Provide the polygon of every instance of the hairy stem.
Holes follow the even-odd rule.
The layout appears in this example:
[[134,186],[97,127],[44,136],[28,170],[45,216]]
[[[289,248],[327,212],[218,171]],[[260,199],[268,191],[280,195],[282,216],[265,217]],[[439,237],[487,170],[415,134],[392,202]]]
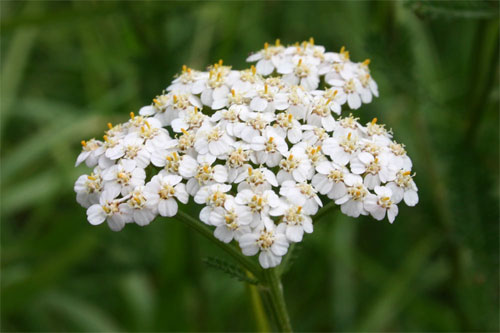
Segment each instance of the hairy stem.
[[292,332],[292,329],[283,292],[282,284],[278,272],[278,268],[271,268],[263,270],[263,278],[261,291],[263,295],[263,299],[266,300],[272,314],[277,327],[280,332]]

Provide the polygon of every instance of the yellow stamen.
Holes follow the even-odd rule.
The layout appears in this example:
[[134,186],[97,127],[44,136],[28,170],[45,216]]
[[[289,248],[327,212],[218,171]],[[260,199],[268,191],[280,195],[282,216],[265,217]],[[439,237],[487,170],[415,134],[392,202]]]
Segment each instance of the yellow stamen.
[[253,64],[251,67],[252,74],[255,75],[256,73],[256,68]]
[[179,160],[179,156],[178,156],[177,152],[173,152],[172,154],[174,157],[174,158],[176,161]]
[[298,65],[299,67],[302,63],[302,59],[299,59]]
[[154,98],[153,101],[155,104],[159,104],[159,103],[158,99]]
[[340,50],[340,52],[342,55],[345,51],[345,46],[342,46]]
[[367,60],[364,60],[362,64],[366,66],[368,66],[370,64],[371,60],[369,59],[365,59]]
[[234,98],[235,96],[235,90],[233,89],[231,89],[231,93]]
[[90,174],[87,178],[90,180],[96,180],[97,178],[95,176],[91,175]]
[[251,175],[252,175],[253,170],[250,166],[248,169],[248,174]]
[[275,44],[276,46],[280,46],[280,39],[276,39]]
[[268,94],[268,86],[266,83],[264,89],[265,94]]
[[190,135],[189,134],[184,128],[181,128],[181,132],[186,135]]
[[109,122],[108,121],[107,125],[110,130],[113,128],[112,124]]
[[269,139],[269,143],[272,143],[274,139],[274,137],[270,137]]
[[312,37],[310,37],[309,42],[311,45],[314,45],[314,38]]
[[411,171],[406,171],[402,174],[405,176],[407,176],[411,174]]
[[174,95],[173,98],[174,103],[177,103],[178,99],[177,95]]
[[108,136],[106,135],[104,135],[103,138],[105,142],[108,142]]
[[297,213],[300,213],[302,209],[302,206],[298,206],[297,209]]
[[266,41],[264,44],[264,49],[266,49],[267,50],[269,46],[269,45]]
[[209,169],[208,165],[204,165],[203,167],[203,171],[207,173],[208,171],[208,167]]
[[376,117],[372,119],[371,124],[375,124],[378,120]]
[[288,121],[292,121],[293,117],[293,115],[292,114],[288,114]]
[[84,148],[87,144],[84,139],[83,141],[82,139],[81,144]]
[[182,65],[182,70],[183,74],[185,71],[186,73],[187,67],[186,65]]
[[135,116],[134,112],[130,112],[130,118],[133,119],[135,118]]
[[288,158],[288,160],[293,160],[293,154],[290,154]]
[[221,66],[223,65],[223,61],[221,58],[218,63],[220,67]]
[[352,132],[349,132],[347,136],[347,139],[350,140],[351,138]]

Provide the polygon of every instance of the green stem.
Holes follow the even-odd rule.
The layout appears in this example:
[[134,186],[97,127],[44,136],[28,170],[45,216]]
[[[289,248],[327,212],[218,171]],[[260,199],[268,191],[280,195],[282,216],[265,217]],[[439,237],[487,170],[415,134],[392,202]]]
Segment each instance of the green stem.
[[211,229],[200,221],[180,210],[179,210],[175,218],[180,221],[186,224],[191,228],[198,232],[207,238],[211,240],[228,254],[252,274],[259,280],[261,279],[262,269],[253,261],[249,258],[245,256],[241,253],[240,249],[233,244],[227,244],[215,238]]
[[238,247],[233,244],[226,244],[215,238],[211,229],[200,221],[181,210],[180,209],[174,218],[186,224],[191,228],[198,232],[216,244],[246,269],[249,273],[259,280],[262,298],[268,306],[272,314],[279,332],[292,332],[290,321],[287,310],[278,268],[263,269],[257,264],[249,258],[243,255]]
[[274,315],[275,322],[277,327],[280,332],[292,332],[292,329],[284,297],[283,290],[280,278],[278,274],[278,268],[271,268],[263,270],[262,290],[264,299],[267,300],[271,311]]
[[257,286],[251,284],[247,284],[248,292],[249,290],[253,310],[256,321],[257,332],[271,332],[271,330],[268,316],[263,305],[263,300]]

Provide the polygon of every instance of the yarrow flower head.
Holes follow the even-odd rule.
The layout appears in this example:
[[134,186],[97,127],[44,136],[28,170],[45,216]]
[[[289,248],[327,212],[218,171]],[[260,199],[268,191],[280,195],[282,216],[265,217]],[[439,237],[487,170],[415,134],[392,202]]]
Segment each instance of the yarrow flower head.
[[93,226],[106,222],[113,231],[121,230],[128,222],[143,226],[152,222],[158,215],[169,218],[178,215],[179,204],[187,204],[190,199],[201,206],[199,220],[213,228],[215,237],[225,243],[238,242],[244,255],[252,256],[257,254],[262,268],[278,266],[291,244],[301,242],[306,234],[313,232],[313,217],[324,204],[331,202],[339,206],[342,213],[352,217],[369,215],[378,220],[386,218],[392,224],[398,213],[398,203],[414,206],[418,203],[418,189],[413,179],[412,162],[403,145],[393,140],[393,133],[375,118],[363,126],[353,114],[342,115],[343,110],[354,110],[378,97],[378,88],[369,70],[369,60],[353,62],[349,53],[343,46],[339,52],[329,52],[311,40],[286,46],[278,40],[249,56],[246,61],[255,63],[251,68],[239,71],[223,64],[222,59],[202,72],[183,66],[182,71],[165,90],[126,122],[115,126],[109,124],[102,140],[92,139],[82,142],[82,152],[77,159],[77,165],[84,163],[94,170],[79,177],[74,186],[78,203],[87,209],[88,220]]

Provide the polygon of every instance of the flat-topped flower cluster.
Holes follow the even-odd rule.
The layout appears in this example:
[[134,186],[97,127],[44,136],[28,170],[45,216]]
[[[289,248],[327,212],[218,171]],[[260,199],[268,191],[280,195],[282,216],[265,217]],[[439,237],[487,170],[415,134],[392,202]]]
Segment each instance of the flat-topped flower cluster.
[[124,124],[110,125],[102,140],[82,141],[83,150],[77,160],[77,165],[84,162],[93,169],[92,173],[80,176],[75,185],[78,202],[87,209],[88,221],[95,226],[106,221],[112,230],[119,231],[128,223],[147,225],[158,216],[171,217],[178,213],[178,202],[186,204],[190,199],[203,206],[198,219],[214,228],[214,235],[223,242],[237,241],[245,255],[254,255],[260,252],[259,261],[263,268],[273,267],[279,264],[290,243],[301,242],[304,234],[313,232],[312,218],[323,204],[332,201],[348,216],[370,215],[379,221],[386,217],[392,223],[398,213],[398,204],[403,201],[411,207],[418,202],[417,188],[413,180],[412,163],[402,144],[393,141],[392,132],[374,119],[363,126],[352,114],[340,117],[342,109],[356,109],[378,95],[377,85],[370,74],[369,61],[353,63],[344,47],[338,52],[326,52],[323,46],[315,45],[312,40],[290,46],[282,46],[278,40],[275,45],[265,44],[264,48],[248,57],[247,61],[257,63],[249,69],[237,71],[219,61],[202,72],[185,67],[162,94],[153,99],[152,104],[143,107]]

